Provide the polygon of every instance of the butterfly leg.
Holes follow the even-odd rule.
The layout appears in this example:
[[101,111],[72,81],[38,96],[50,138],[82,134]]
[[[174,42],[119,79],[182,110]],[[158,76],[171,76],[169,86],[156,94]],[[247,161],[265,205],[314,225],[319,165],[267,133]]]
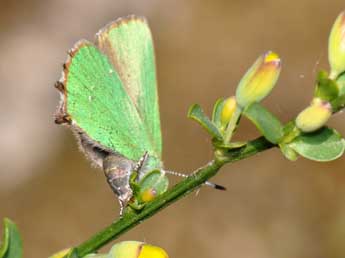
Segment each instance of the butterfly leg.
[[124,210],[125,206],[122,201],[119,200],[120,210],[120,217],[124,216],[123,215]]

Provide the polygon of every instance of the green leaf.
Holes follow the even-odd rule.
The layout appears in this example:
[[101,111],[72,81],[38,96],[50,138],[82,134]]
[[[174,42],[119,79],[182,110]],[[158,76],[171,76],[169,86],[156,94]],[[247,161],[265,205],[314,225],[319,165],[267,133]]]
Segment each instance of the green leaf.
[[4,235],[2,244],[0,248],[0,258],[21,258],[22,256],[22,241],[17,227],[10,219],[6,218],[4,220]]
[[268,110],[258,103],[253,103],[246,108],[243,113],[247,118],[255,124],[258,129],[268,141],[275,144],[278,143],[283,136],[283,127],[280,121],[271,113]]
[[332,106],[333,112],[336,112],[345,107],[345,72],[340,75],[339,76],[336,80],[339,90],[339,97],[335,99],[330,102]]
[[221,98],[217,100],[214,106],[212,116],[212,122],[218,127],[222,126],[221,125],[221,119],[220,119],[223,106],[224,106],[224,100],[225,99]]
[[339,96],[344,95],[345,95],[345,73],[342,73],[336,80],[337,83],[339,88]]
[[294,139],[289,145],[295,151],[302,156],[308,159],[322,162],[334,160],[340,157],[344,153],[345,147],[345,140],[333,129],[327,128],[325,127],[313,133],[303,133],[299,136]]
[[215,138],[220,141],[222,140],[222,136],[220,132],[213,122],[212,124],[212,122],[209,119],[203,112],[201,108],[198,104],[195,104],[191,106],[188,112],[188,117],[194,120],[200,124],[205,130]]
[[216,148],[223,149],[229,149],[227,150],[237,149],[242,147],[246,145],[248,143],[246,142],[231,142],[226,144],[222,142],[220,142],[214,141],[213,144]]
[[337,83],[333,80],[328,78],[328,74],[324,71],[320,71],[317,80],[317,85],[315,91],[314,96],[326,101],[331,101],[337,98],[339,94],[339,91]]
[[345,107],[345,94],[343,95],[342,95],[336,99],[331,102],[333,112],[337,112],[341,110],[341,109]]
[[285,143],[285,144],[289,143],[299,135],[300,135],[301,132],[300,131],[296,126],[295,123],[295,121],[291,121],[286,124],[285,124],[283,128],[283,132],[284,136],[280,142],[281,143]]

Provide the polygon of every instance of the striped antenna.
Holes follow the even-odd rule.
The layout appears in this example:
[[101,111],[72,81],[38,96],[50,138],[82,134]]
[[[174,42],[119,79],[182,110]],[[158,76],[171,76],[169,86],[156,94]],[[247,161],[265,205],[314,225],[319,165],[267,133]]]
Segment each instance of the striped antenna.
[[[207,181],[205,181],[204,184],[205,185],[213,188],[219,190],[225,190],[227,189],[223,186]],[[173,171],[165,170],[163,170],[165,173],[176,176],[186,178],[190,177],[192,175],[189,175]]]
[[[136,165],[135,164],[134,171],[135,171],[139,173],[141,168],[144,164],[146,161],[148,157],[148,152],[146,151],[142,157],[140,159]],[[213,188],[219,190],[225,190],[227,189],[223,186],[207,181],[205,181],[204,184],[205,185]],[[176,176],[186,178],[190,177],[192,175],[189,175],[173,171],[166,170],[162,170],[163,172]],[[140,178],[140,175],[139,176]]]

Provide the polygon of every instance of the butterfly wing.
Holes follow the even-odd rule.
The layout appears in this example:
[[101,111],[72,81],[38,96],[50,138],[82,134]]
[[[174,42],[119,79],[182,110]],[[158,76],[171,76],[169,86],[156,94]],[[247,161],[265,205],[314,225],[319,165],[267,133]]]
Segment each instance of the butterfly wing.
[[116,69],[105,55],[95,46],[91,43],[86,41],[79,41],[70,52],[70,57],[65,64],[63,75],[58,87],[62,93],[62,100],[57,113],[57,122],[67,122],[80,134],[85,134],[95,145],[122,155],[131,160],[139,160],[145,151],[150,151],[151,154],[158,157],[161,153],[156,153],[151,140],[146,131],[146,125],[133,102],[132,98],[128,94]]
[[150,30],[145,19],[134,16],[130,16],[118,20],[109,24],[97,33],[96,38],[96,44],[101,51],[107,55],[110,61],[119,75],[125,89],[128,95],[134,104],[141,120],[144,125],[142,129],[146,134],[153,149],[147,149],[149,154],[155,153],[157,158],[161,160],[162,144],[159,111],[156,77],[154,51],[152,38]]

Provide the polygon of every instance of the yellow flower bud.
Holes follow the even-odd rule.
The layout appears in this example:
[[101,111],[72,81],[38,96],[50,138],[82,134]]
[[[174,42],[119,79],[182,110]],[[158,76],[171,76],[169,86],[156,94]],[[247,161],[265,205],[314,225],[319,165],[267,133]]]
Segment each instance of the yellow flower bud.
[[168,255],[162,248],[146,244],[142,242],[134,241],[124,241],[114,245],[111,249],[109,254],[109,258],[168,258]]
[[238,104],[243,108],[255,102],[259,102],[269,94],[273,88],[277,81],[280,73],[281,67],[281,61],[278,55],[273,52],[269,51],[262,55],[261,55],[246,73],[240,81],[236,91],[236,99]]
[[345,71],[345,12],[343,11],[337,18],[334,24],[333,25],[329,38],[329,47],[328,49],[329,61],[331,69],[331,78],[334,79],[341,73]]
[[325,125],[325,124],[331,116],[332,114],[332,108],[329,102],[323,101],[322,100],[317,98],[313,100],[312,104],[301,112],[300,112],[295,121],[297,128],[298,128],[303,132],[312,132],[317,130],[323,126]]
[[56,253],[49,257],[50,258],[62,258],[66,255],[68,254],[71,249],[72,248],[69,248],[62,250]]
[[227,98],[224,102],[223,107],[221,111],[220,120],[222,127],[225,128],[229,122],[236,108],[236,100],[234,96]]
[[144,244],[138,257],[139,258],[168,258],[168,255],[162,248],[155,246]]

